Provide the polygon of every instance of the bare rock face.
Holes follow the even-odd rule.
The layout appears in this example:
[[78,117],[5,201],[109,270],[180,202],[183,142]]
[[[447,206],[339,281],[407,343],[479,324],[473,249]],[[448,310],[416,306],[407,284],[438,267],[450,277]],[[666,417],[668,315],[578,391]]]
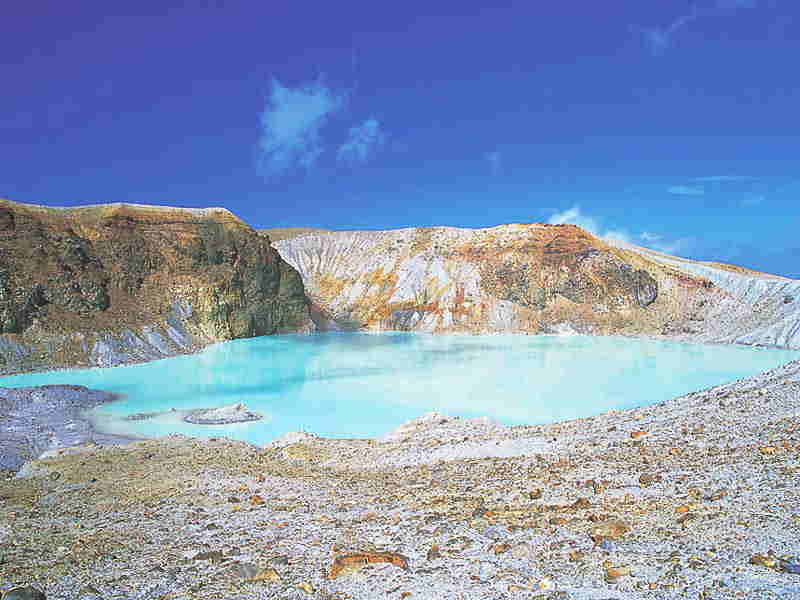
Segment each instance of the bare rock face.
[[450,228],[409,229],[383,232],[307,232],[282,239],[274,244],[285,259],[301,272],[319,324],[330,327],[438,331],[493,332],[497,331],[550,332],[567,322],[573,330],[589,332],[608,332],[624,330],[659,300],[659,282],[646,265],[629,261],[623,253],[575,226],[534,225],[510,225],[478,230]]
[[311,316],[320,328],[485,333],[496,332],[667,335],[681,340],[774,345],[800,348],[800,305],[785,299],[800,296],[800,282],[735,267],[687,260],[628,245],[612,245],[573,225],[515,224],[475,230],[448,227],[416,228],[388,231],[332,232],[305,230],[277,230],[275,246],[285,260],[300,272],[311,304]]
[[129,360],[154,358],[189,351],[214,341],[308,329],[308,309],[300,276],[271,248],[269,238],[255,231],[225,209],[185,209],[149,206],[113,205],[57,209],[15,203],[0,199],[0,335],[0,361],[0,372],[45,366],[85,364],[106,366]]

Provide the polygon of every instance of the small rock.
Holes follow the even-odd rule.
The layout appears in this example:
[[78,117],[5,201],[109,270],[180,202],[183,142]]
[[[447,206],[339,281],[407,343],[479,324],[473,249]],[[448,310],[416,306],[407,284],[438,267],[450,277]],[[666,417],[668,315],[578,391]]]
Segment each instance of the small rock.
[[388,552],[358,552],[340,556],[335,558],[329,576],[330,579],[335,579],[340,576],[358,571],[371,563],[389,563],[404,569],[408,569],[408,559],[404,556],[396,553]]
[[497,567],[493,563],[487,562],[481,562],[479,566],[478,577],[480,581],[487,581],[495,576],[497,572]]
[[486,537],[497,541],[508,537],[510,533],[506,527],[498,525],[492,526],[486,529],[483,534],[485,538]]
[[781,563],[780,572],[791,574],[800,575],[800,562],[791,562],[785,561]]
[[45,594],[36,588],[31,586],[26,586],[24,587],[17,587],[12,589],[3,596],[3,600],[46,600]]
[[577,500],[569,506],[569,509],[574,510],[582,510],[592,508],[591,502],[587,498],[582,497]]
[[248,580],[254,579],[259,572],[259,568],[250,563],[235,563],[230,572],[233,577]]
[[616,547],[616,545],[608,539],[605,539],[597,546],[601,549],[607,552],[611,552],[615,551]]
[[253,582],[260,582],[277,583],[281,581],[281,578],[279,574],[275,569],[271,568],[261,570],[252,577],[247,580]]
[[213,562],[221,562],[224,558],[224,554],[219,550],[201,552],[197,554],[193,557],[193,560],[209,560]]
[[79,593],[79,598],[82,600],[93,600],[96,598],[102,599],[101,592],[91,585],[87,585],[82,587]]
[[511,545],[507,543],[494,544],[492,548],[493,552],[497,555],[505,553],[511,548]]
[[620,578],[631,574],[631,569],[624,567],[606,567],[605,579],[607,583],[614,583]]
[[648,487],[654,483],[662,481],[661,475],[644,473],[645,474],[641,474],[638,480],[642,488],[643,487]]
[[472,518],[477,519],[482,518],[488,511],[485,506],[481,505],[476,508],[472,513]]
[[439,547],[440,546],[433,544],[427,553],[426,557],[428,561],[432,561],[441,558],[441,555]]
[[572,562],[580,562],[584,559],[584,555],[582,551],[574,550],[569,553],[569,560]]
[[534,551],[533,547],[529,544],[524,542],[519,542],[511,547],[510,553],[513,558],[519,560],[531,560],[534,555]]
[[750,558],[749,563],[753,565],[763,566],[770,569],[776,570],[779,564],[778,560],[775,556],[760,554],[755,554]]
[[728,491],[724,489],[720,489],[712,494],[707,498],[707,500],[712,501],[716,501],[721,499],[727,496],[728,495]]
[[596,525],[591,529],[590,536],[597,545],[605,539],[616,539],[621,537],[630,531],[630,526],[626,523],[622,521],[609,521]]

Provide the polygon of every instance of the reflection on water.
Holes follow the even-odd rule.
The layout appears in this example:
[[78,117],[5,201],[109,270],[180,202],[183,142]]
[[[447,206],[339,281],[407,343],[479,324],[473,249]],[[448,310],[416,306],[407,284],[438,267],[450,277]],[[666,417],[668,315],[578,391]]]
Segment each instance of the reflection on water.
[[[508,424],[550,422],[663,401],[682,394],[760,372],[799,357],[799,352],[727,346],[705,346],[623,338],[575,336],[439,336],[399,333],[333,333],[308,336],[302,335],[276,336],[233,341],[209,347],[200,354],[172,358],[146,364],[108,369],[74,370],[0,378],[0,385],[13,387],[59,383],[77,384],[123,394],[123,400],[96,409],[92,414],[99,428],[110,431],[149,436],[177,433],[212,436],[224,435],[262,444],[288,431],[303,429],[327,436],[348,437],[379,435],[431,409],[462,416],[488,415]],[[262,421],[223,426],[190,425],[181,421],[180,410],[220,406],[240,402],[265,416]],[[132,421],[123,418],[130,414],[151,412],[166,413],[151,419]]]

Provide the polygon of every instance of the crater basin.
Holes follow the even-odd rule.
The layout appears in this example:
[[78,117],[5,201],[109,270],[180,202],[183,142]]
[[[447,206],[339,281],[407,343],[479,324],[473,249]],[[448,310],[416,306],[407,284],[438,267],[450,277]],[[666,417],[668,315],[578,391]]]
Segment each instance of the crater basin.
[[[505,424],[537,424],[595,415],[606,411],[647,405],[765,371],[800,357],[799,351],[736,346],[683,344],[659,340],[585,336],[531,336],[509,335],[472,336],[395,333],[329,333],[312,335],[283,335],[232,341],[211,346],[198,354],[175,357],[143,364],[102,369],[64,370],[0,378],[0,386],[17,387],[51,384],[75,384],[122,394],[122,400],[96,408],[88,413],[96,428],[104,432],[146,437],[177,433],[203,437],[222,436],[263,444],[287,432],[303,430],[330,437],[375,437],[429,411],[468,417],[489,416]],[[223,425],[190,424],[183,420],[184,411],[239,404],[263,416],[261,420]],[[147,418],[125,418],[145,414]]]

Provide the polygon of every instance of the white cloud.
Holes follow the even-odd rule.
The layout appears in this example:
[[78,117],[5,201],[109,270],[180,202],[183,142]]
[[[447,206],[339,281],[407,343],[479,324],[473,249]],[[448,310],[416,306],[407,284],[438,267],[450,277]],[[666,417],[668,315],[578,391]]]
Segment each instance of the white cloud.
[[640,234],[641,239],[646,242],[656,242],[661,239],[662,235],[658,234],[645,231]]
[[667,189],[668,192],[675,195],[700,196],[705,194],[705,190],[701,187],[693,186],[678,185],[676,186],[672,186]]
[[671,44],[673,35],[684,26],[697,18],[697,14],[693,11],[692,13],[681,16],[676,19],[665,28],[659,28],[655,27],[651,28],[634,27],[634,30],[639,32],[643,37],[645,43],[653,56],[661,56]]
[[667,27],[646,27],[632,26],[632,30],[641,34],[644,42],[651,54],[655,56],[662,55],[672,44],[672,38],[680,30],[693,21],[701,17],[713,17],[727,14],[745,8],[753,8],[757,6],[758,0],[698,0],[691,3],[691,12],[676,18]]
[[374,118],[369,118],[361,124],[350,128],[347,141],[341,145],[338,151],[338,157],[339,161],[353,165],[365,164],[379,148],[385,143],[386,137],[381,128],[380,122]]
[[579,206],[576,205],[564,211],[555,213],[549,218],[548,223],[553,224],[571,224],[576,225],[614,245],[641,245],[662,252],[670,254],[684,250],[691,245],[690,240],[686,238],[670,241],[666,240],[659,234],[647,231],[635,234],[622,229],[603,229],[598,220],[582,213]]
[[576,225],[592,233],[599,235],[598,226],[597,222],[592,218],[582,214],[578,205],[574,206],[562,212],[553,214],[548,221],[549,224],[571,224]]
[[502,166],[502,157],[500,151],[491,151],[493,152],[488,152],[483,156],[488,162],[490,166],[493,175],[497,175],[500,173]]
[[271,92],[260,118],[261,124],[261,136],[258,144],[259,152],[259,167],[263,175],[272,176],[279,175],[298,168],[307,169],[312,167],[324,150],[320,132],[330,117],[344,106],[347,97],[346,93],[337,92],[324,85],[321,80],[292,88],[283,86],[277,79],[273,79]]
[[645,231],[639,234],[640,245],[668,254],[672,254],[685,249],[690,245],[690,240],[684,238],[672,241],[665,240],[661,234]]

